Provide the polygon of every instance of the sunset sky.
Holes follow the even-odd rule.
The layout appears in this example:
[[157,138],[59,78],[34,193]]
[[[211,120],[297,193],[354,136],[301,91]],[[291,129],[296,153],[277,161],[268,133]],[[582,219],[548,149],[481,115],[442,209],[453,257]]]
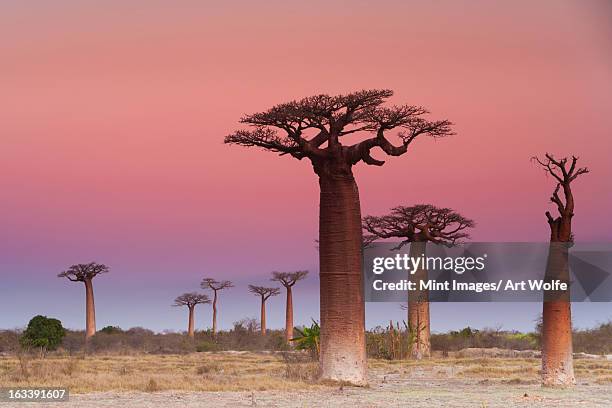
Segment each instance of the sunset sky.
[[[204,276],[236,280],[237,287],[221,296],[221,326],[228,327],[238,318],[257,315],[257,299],[246,292],[246,283],[263,283],[271,270],[310,269],[314,277],[296,289],[296,323],[305,323],[318,315],[317,286],[318,184],[310,164],[263,151],[223,145],[223,136],[238,128],[241,115],[264,110],[274,104],[318,93],[344,93],[365,88],[393,88],[393,102],[427,106],[435,117],[454,121],[457,135],[444,140],[418,139],[405,157],[389,159],[383,168],[360,165],[354,170],[360,187],[363,214],[380,214],[395,206],[426,202],[455,209],[478,222],[471,239],[478,241],[546,241],[549,229],[544,215],[554,183],[529,160],[535,153],[575,154],[592,172],[575,182],[576,210],[574,229],[577,240],[612,242],[611,202],[612,64],[612,3],[608,1],[444,1],[428,2],[378,1],[249,2],[159,1],[5,0],[0,7],[0,328],[22,327],[35,313],[56,316],[72,329],[84,326],[84,288],[54,276],[73,263],[96,261],[108,264],[113,271],[95,281],[98,326],[112,325],[183,329],[187,312],[169,306],[176,295],[196,289]],[[439,331],[467,325],[531,329],[539,305],[434,305],[431,327]],[[586,326],[612,318],[610,304],[574,305],[576,324]],[[396,304],[368,306],[368,327],[402,315]],[[281,297],[270,302],[270,326],[283,325]],[[201,308],[197,327],[208,326],[210,310]]]

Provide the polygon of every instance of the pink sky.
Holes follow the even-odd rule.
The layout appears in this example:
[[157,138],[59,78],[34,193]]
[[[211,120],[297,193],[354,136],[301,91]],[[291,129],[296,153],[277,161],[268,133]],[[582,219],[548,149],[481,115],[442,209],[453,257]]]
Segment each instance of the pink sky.
[[240,277],[269,270],[316,267],[318,186],[310,164],[260,151],[223,145],[222,137],[236,128],[240,115],[266,109],[273,104],[317,93],[339,93],[366,88],[390,88],[396,92],[392,102],[426,105],[434,118],[447,118],[456,123],[457,136],[444,140],[418,139],[407,156],[390,159],[384,167],[356,167],[364,214],[379,214],[396,205],[426,202],[453,208],[478,221],[472,238],[483,241],[539,241],[547,239],[546,209],[553,184],[528,158],[546,151],[561,155],[576,154],[593,172],[576,183],[575,235],[582,240],[610,240],[611,166],[612,94],[611,6],[607,1],[477,2],[314,2],[274,2],[122,1],[88,2],[59,0],[2,2],[0,6],[0,248],[0,268],[10,277],[52,275],[69,264],[95,259],[132,278],[182,276],[198,280],[204,273]]

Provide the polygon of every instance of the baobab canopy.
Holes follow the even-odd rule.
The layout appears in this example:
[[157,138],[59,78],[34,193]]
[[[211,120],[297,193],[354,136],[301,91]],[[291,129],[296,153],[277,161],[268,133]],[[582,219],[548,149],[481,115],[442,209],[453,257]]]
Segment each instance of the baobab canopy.
[[89,279],[92,279],[99,274],[108,273],[110,269],[109,267],[103,264],[100,264],[93,262],[85,264],[77,264],[70,266],[67,270],[62,272],[58,274],[58,277],[65,277],[72,281],[78,281],[82,282]]
[[173,306],[186,306],[190,308],[194,307],[198,304],[202,304],[211,303],[207,295],[192,292],[190,293],[185,293],[177,297],[174,301]]
[[[239,130],[225,138],[225,143],[260,147],[284,155],[288,154],[298,159],[309,158],[314,164],[329,159],[342,159],[346,165],[351,166],[361,161],[369,165],[382,166],[384,161],[373,158],[370,152],[377,147],[390,156],[399,156],[406,152],[409,144],[420,135],[428,135],[432,137],[441,137],[453,134],[450,121],[445,120],[429,121],[424,116],[429,113],[424,107],[410,105],[383,105],[394,93],[390,90],[363,90],[349,94],[333,96],[323,94],[277,105],[266,111],[244,116],[240,122],[249,125],[251,129]],[[340,138],[357,132],[370,133],[374,135],[358,143],[350,145],[342,145]],[[388,139],[387,131],[398,129],[396,136],[399,140],[399,144],[394,144]],[[324,169],[315,165],[315,170],[318,174]]]
[[439,208],[430,204],[421,204],[413,206],[399,206],[392,209],[390,214],[382,216],[364,216],[363,225],[364,229],[377,238],[383,239],[396,238],[402,239],[398,249],[410,242],[430,242],[445,245],[454,245],[468,238],[469,234],[466,230],[475,226],[475,222],[448,208]]
[[248,288],[251,293],[261,296],[263,300],[267,300],[269,297],[279,295],[280,293],[280,289],[278,288],[263,287],[263,286],[248,285]]
[[301,271],[289,272],[280,272],[276,271],[272,272],[272,276],[271,281],[276,281],[282,284],[283,286],[288,287],[294,286],[296,282],[300,280],[305,279],[308,274],[308,270],[299,270]]

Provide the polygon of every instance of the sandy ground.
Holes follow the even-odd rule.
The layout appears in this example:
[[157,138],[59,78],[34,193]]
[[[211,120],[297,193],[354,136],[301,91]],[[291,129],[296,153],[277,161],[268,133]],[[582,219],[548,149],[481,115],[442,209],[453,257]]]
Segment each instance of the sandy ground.
[[298,391],[212,392],[177,392],[167,391],[147,393],[143,392],[111,392],[78,394],[70,396],[70,401],[55,403],[5,403],[0,406],[17,408],[50,406],[63,408],[124,407],[161,407],[165,408],[194,407],[351,407],[487,407],[612,407],[612,384],[600,385],[589,382],[581,382],[572,390],[544,389],[536,384],[502,384],[485,379],[459,378],[440,378],[431,367],[416,367],[408,373],[378,368],[371,370],[370,386],[366,388],[342,387],[326,387],[321,389]]
[[[447,383],[441,384],[430,383],[412,384],[403,384],[405,388],[398,388],[390,384],[374,386],[370,389],[350,389],[313,392],[283,392],[267,391],[251,393],[239,392],[220,392],[180,393],[165,392],[157,393],[95,393],[72,396],[69,402],[49,404],[45,406],[90,408],[97,407],[162,407],[166,408],[201,407],[352,407],[527,407],[612,407],[612,388],[601,386],[580,386],[571,391],[543,390],[537,386],[471,386],[464,384]],[[2,405],[9,407],[40,407],[44,404],[32,403],[14,403]]]

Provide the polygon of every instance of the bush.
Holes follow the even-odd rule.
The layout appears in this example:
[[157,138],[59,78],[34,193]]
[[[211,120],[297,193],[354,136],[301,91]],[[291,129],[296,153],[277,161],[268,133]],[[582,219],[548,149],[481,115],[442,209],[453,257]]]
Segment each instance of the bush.
[[18,351],[20,347],[19,339],[20,333],[14,330],[0,330],[0,354],[5,352],[10,353],[14,353]]
[[219,348],[217,344],[211,341],[205,340],[201,342],[196,346],[196,351],[199,352],[217,351]]
[[573,336],[573,342],[574,352],[583,352],[593,354],[612,354],[612,321],[601,324],[596,328],[578,331],[574,331]]
[[456,351],[467,348],[491,348],[495,347],[505,349],[523,350],[536,349],[539,347],[538,337],[536,333],[522,333],[515,331],[506,331],[490,329],[478,330],[467,327],[459,331],[453,331],[443,334],[431,334],[432,349],[441,351],[444,353],[451,351]]
[[[88,353],[113,354],[129,354],[140,353],[163,354],[181,354],[199,351],[282,351],[291,349],[284,338],[284,330],[268,330],[265,336],[260,335],[255,319],[246,319],[236,323],[233,329],[217,332],[214,337],[210,331],[195,331],[195,342],[182,333],[157,333],[141,328],[120,331],[103,329],[90,339]],[[444,354],[470,347],[512,349],[516,350],[539,349],[537,332],[527,333],[489,329],[478,330],[467,328],[462,330],[445,333],[435,333],[431,335],[432,351],[440,351]],[[409,350],[410,338],[406,330],[400,330],[396,327],[392,332],[387,326],[366,331],[367,351],[368,357],[390,359],[405,358]],[[574,351],[592,354],[612,354],[612,322],[608,322],[587,330],[575,330],[573,334]],[[56,321],[61,326],[57,320],[37,316],[23,333],[17,330],[0,330],[0,353],[18,354],[21,344],[25,347],[42,347],[43,352],[53,349],[58,345],[57,338],[48,343],[34,341],[34,330],[42,320]],[[70,354],[78,354],[85,350],[85,331],[62,330],[61,345],[62,349]],[[303,326],[298,328],[304,333]],[[295,342],[293,346],[298,346],[299,342]]]
[[123,333],[123,331],[120,327],[116,326],[107,326],[103,328],[97,333],[112,334],[116,334]]
[[415,341],[415,332],[410,330],[405,323],[403,331],[399,323],[391,323],[386,327],[378,326],[372,330],[366,332],[366,352],[369,357],[379,359],[386,359],[390,360],[403,359],[408,357]]
[[65,336],[66,332],[61,323],[58,319],[48,318],[45,316],[38,315],[31,319],[26,329],[20,339],[20,344],[25,348],[40,348],[42,352],[49,350],[54,350],[58,347]]
[[301,329],[296,327],[295,330],[298,335],[292,339],[291,339],[294,343],[296,349],[301,350],[305,350],[309,351],[313,358],[318,358],[320,351],[320,327],[317,321],[313,320],[311,327],[305,327]]

